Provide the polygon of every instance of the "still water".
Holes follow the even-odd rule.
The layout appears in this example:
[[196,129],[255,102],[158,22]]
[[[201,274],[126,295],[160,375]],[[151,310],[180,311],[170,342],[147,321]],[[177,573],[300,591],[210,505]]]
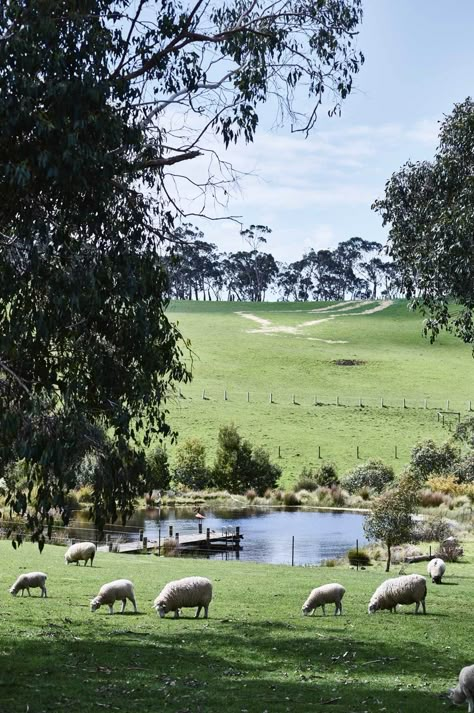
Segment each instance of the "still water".
[[[337,558],[344,554],[359,541],[359,546],[366,543],[362,527],[364,515],[359,513],[304,511],[296,509],[289,511],[280,509],[264,510],[252,508],[234,510],[205,508],[203,512],[205,518],[202,522],[204,534],[207,527],[217,533],[239,526],[243,536],[240,560],[276,564],[290,564],[292,557],[292,540],[294,536],[294,565],[318,564],[323,560]],[[144,535],[151,540],[158,540],[159,534],[162,542],[169,534],[169,525],[173,525],[174,533],[178,532],[182,535],[198,532],[198,521],[193,511],[189,509],[173,508],[159,508],[137,512],[129,523],[137,528],[137,533],[130,532],[131,540],[138,536],[138,528],[144,529]],[[235,557],[230,552],[224,555],[220,553],[211,555],[215,557]]]

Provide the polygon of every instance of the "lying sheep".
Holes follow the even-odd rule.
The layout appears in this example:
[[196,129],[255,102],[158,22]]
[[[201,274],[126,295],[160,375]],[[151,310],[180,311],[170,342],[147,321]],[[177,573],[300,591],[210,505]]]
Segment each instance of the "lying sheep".
[[323,615],[325,615],[325,604],[335,603],[335,616],[338,612],[342,616],[342,599],[345,592],[345,588],[339,584],[335,583],[323,585],[312,590],[309,596],[302,607],[302,611],[305,616],[312,612],[314,614],[315,609],[320,606],[322,607]]
[[440,584],[443,576],[446,570],[446,566],[444,561],[440,558],[436,557],[428,562],[427,569],[428,573],[431,578],[433,583]]
[[94,543],[90,542],[80,542],[70,546],[64,555],[65,563],[67,564],[75,562],[78,566],[81,559],[85,561],[85,566],[87,566],[87,562],[90,560],[92,567],[96,551],[96,547]]
[[47,577],[46,573],[38,572],[33,572],[20,575],[9,590],[12,595],[16,596],[21,589],[21,596],[23,597],[25,588],[27,591],[30,597],[30,588],[41,588],[41,598],[47,597],[47,592],[45,584]]
[[208,619],[208,608],[212,598],[212,584],[209,579],[202,577],[187,577],[182,579],[169,582],[155,599],[153,607],[162,619],[169,611],[174,611],[174,618],[179,618],[179,609],[186,607],[197,607],[195,618],[198,618],[203,607],[204,609],[204,618]]
[[460,673],[458,683],[456,687],[450,690],[448,694],[451,701],[455,704],[460,705],[466,702],[468,703],[468,713],[474,713],[474,665],[463,667]]
[[426,615],[425,600],[427,589],[425,577],[417,574],[410,574],[387,580],[382,583],[375,591],[369,603],[368,610],[369,614],[375,613],[377,610],[388,609],[395,612],[398,604],[409,604],[416,603],[415,613],[417,613],[421,602],[423,611]]
[[109,613],[113,615],[113,606],[116,600],[122,600],[121,614],[123,613],[126,605],[126,600],[129,599],[133,604],[135,613],[137,613],[137,608],[134,591],[134,587],[131,581],[124,579],[118,579],[103,585],[100,589],[98,594],[90,603],[90,608],[92,612],[96,611],[99,607],[106,604],[109,608]]

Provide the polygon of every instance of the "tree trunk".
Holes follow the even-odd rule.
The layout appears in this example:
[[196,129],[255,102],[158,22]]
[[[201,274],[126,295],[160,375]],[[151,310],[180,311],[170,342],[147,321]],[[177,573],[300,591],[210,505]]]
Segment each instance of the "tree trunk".
[[385,572],[389,572],[390,568],[391,560],[391,545],[389,544],[387,544],[387,560]]

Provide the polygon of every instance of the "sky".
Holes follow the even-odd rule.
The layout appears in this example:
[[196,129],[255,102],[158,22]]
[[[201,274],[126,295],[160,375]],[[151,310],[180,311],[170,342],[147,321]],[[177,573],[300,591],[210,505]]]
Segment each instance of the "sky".
[[[266,248],[276,259],[286,262],[297,260],[312,247],[316,250],[334,247],[340,242],[354,236],[385,243],[388,230],[370,206],[375,199],[382,196],[386,180],[406,162],[433,158],[436,147],[440,120],[451,111],[454,104],[474,94],[474,0],[459,0],[449,3],[444,0],[363,0],[364,18],[358,42],[359,49],[365,54],[365,63],[355,79],[355,89],[342,105],[342,116],[330,118],[322,114],[309,137],[291,133],[289,126],[277,131],[268,129],[272,123],[269,108],[262,110],[262,123],[252,144],[240,144],[223,155],[238,169],[246,173],[230,196],[226,210],[211,208],[209,215],[237,215],[244,225],[263,224],[273,229]],[[239,234],[240,226],[231,221],[202,221],[191,219],[204,233],[205,239],[225,252],[248,249]]]

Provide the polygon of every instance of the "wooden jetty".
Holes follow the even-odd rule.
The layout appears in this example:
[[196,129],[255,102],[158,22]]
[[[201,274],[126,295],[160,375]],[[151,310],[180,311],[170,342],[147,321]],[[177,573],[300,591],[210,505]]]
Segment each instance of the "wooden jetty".
[[240,551],[240,542],[243,538],[239,526],[232,531],[224,530],[220,533],[208,529],[203,533],[201,527],[197,533],[182,533],[177,532],[173,535],[173,526],[169,526],[169,537],[162,537],[158,540],[151,540],[143,535],[143,531],[140,531],[140,539],[128,542],[114,542],[112,539],[105,544],[98,546],[97,550],[102,552],[113,551],[119,553],[125,553],[129,554],[147,552],[151,550],[161,550],[165,542],[169,543],[172,542],[177,548],[187,549],[210,550],[214,549],[233,551]]

